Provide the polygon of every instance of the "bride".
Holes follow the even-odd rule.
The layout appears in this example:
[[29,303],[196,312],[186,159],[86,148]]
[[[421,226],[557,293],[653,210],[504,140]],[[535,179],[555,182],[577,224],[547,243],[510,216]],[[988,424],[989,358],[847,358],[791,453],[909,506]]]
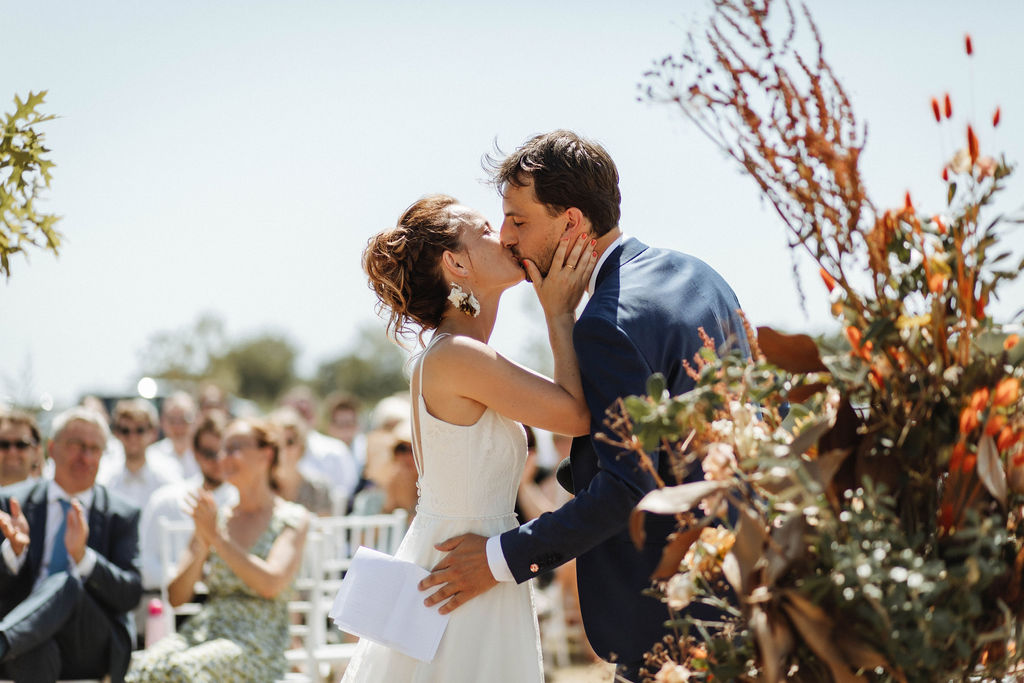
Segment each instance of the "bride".
[[[544,278],[532,261],[520,261],[501,244],[498,233],[482,215],[441,194],[421,199],[406,210],[396,227],[371,238],[362,261],[381,308],[389,311],[388,332],[395,338],[434,333],[413,368],[411,386],[414,457],[419,476],[420,497],[415,517],[396,555],[430,570],[444,556],[434,545],[467,531],[490,537],[516,526],[513,510],[517,487],[526,456],[526,436],[521,423],[567,435],[581,435],[589,432],[589,418],[571,338],[575,310],[596,263],[593,245],[586,239],[559,242],[550,271]],[[363,639],[342,680],[349,682],[505,681],[519,683],[544,680],[539,637],[531,584],[504,583],[454,610],[434,659],[427,664]],[[486,345],[494,326],[501,293],[524,279],[524,272],[532,282],[545,314],[554,361],[554,379],[545,378],[508,360]]]

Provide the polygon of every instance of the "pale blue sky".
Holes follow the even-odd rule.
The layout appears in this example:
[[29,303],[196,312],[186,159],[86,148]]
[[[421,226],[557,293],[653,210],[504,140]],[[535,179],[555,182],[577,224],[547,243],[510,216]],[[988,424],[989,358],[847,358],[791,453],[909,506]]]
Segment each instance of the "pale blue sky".
[[[754,323],[821,331],[830,321],[814,269],[804,267],[810,319],[799,311],[783,227],[747,179],[670,109],[635,102],[635,85],[652,61],[680,48],[685,29],[707,8],[704,2],[373,2],[18,2],[0,0],[4,63],[0,79],[0,109],[9,111],[13,94],[48,88],[45,111],[62,116],[44,128],[57,165],[46,208],[60,213],[67,240],[59,260],[41,253],[15,263],[11,280],[0,284],[0,394],[50,392],[62,403],[88,391],[126,391],[138,380],[138,354],[153,332],[189,327],[202,311],[221,315],[234,339],[268,330],[284,333],[302,350],[301,372],[346,350],[358,325],[373,319],[373,301],[358,264],[369,235],[392,224],[406,206],[424,193],[444,191],[500,221],[500,201],[483,180],[480,159],[496,140],[507,150],[535,133],[565,126],[597,139],[611,151],[622,175],[623,229],[645,241],[699,255],[729,279]],[[960,127],[971,110],[983,122],[1001,104],[1004,122],[996,134],[980,125],[983,150],[1003,149],[1013,161],[1024,159],[1024,95],[1019,87],[1024,2],[811,2],[830,57],[870,135],[862,166],[877,205],[899,205],[908,188],[928,213],[945,206],[938,171],[955,141],[941,137],[931,119],[928,98],[951,90]],[[542,322],[529,318],[528,285],[507,294],[493,341],[501,351],[520,357],[529,339],[545,335]],[[962,45],[964,31],[972,32],[976,46],[973,85]],[[1016,310],[1024,299],[1019,285],[1001,310]],[[1022,204],[1021,180],[1009,194]],[[1024,252],[1019,231],[1012,244]]]

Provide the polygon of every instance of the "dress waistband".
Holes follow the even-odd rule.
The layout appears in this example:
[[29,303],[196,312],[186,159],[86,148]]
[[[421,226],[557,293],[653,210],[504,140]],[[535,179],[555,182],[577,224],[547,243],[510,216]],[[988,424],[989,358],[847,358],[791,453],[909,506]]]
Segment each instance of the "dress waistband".
[[416,510],[418,518],[420,516],[444,520],[474,520],[483,521],[512,519],[516,518],[516,513],[512,511],[500,514],[490,515],[462,515],[442,514],[423,509],[418,504]]

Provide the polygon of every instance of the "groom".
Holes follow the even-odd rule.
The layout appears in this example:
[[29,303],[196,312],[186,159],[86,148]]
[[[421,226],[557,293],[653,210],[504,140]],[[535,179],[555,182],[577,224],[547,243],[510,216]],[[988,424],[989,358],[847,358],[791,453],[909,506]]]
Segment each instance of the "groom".
[[[588,289],[590,298],[574,328],[573,339],[591,418],[591,435],[574,439],[570,457],[573,499],[555,511],[489,540],[471,533],[455,537],[437,547],[447,553],[419,588],[442,586],[425,600],[429,606],[450,598],[440,610],[446,613],[502,581],[525,581],[577,557],[579,593],[585,629],[594,651],[618,664],[617,673],[627,680],[636,681],[644,654],[666,634],[667,607],[658,600],[643,595],[675,520],[669,516],[647,515],[645,547],[637,552],[627,531],[630,512],[643,495],[655,488],[654,480],[636,466],[635,458],[593,437],[604,430],[605,411],[621,396],[644,394],[649,375],[662,372],[673,396],[694,387],[682,365],[703,347],[697,328],[702,328],[719,345],[732,344],[748,350],[735,294],[719,274],[696,258],[673,251],[649,247],[621,232],[618,172],[604,148],[569,131],[561,130],[532,138],[493,169],[493,181],[502,193],[505,218],[500,232],[503,244],[521,260],[532,260],[545,277],[561,237],[586,233],[594,239],[599,258]],[[663,481],[676,483],[665,458],[650,454]],[[703,476],[696,470],[688,478]]]

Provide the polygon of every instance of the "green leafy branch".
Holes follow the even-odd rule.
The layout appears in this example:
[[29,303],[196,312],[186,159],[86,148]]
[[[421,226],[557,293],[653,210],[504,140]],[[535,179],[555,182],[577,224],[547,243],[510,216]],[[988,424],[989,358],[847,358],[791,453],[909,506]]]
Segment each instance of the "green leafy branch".
[[44,146],[44,133],[36,129],[37,125],[53,120],[56,116],[39,113],[36,108],[44,102],[46,91],[30,92],[24,102],[18,95],[14,96],[15,112],[4,114],[2,135],[0,135],[0,275],[10,277],[10,258],[12,254],[25,253],[29,245],[57,254],[63,237],[55,228],[60,216],[38,210],[36,204],[42,189],[49,188],[55,163],[48,158],[50,149]]

